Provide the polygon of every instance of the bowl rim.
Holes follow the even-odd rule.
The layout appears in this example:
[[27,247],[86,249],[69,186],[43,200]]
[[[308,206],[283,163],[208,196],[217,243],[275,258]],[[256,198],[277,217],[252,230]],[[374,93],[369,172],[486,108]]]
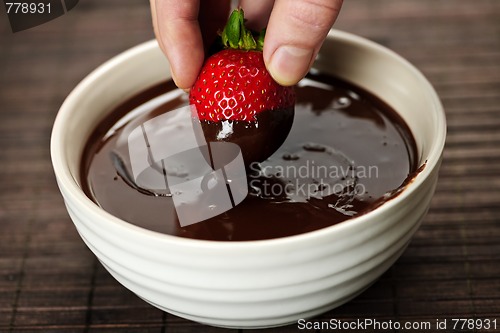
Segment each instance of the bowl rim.
[[435,131],[436,137],[429,151],[424,167],[408,185],[395,197],[385,202],[380,206],[362,215],[331,226],[300,234],[278,238],[260,240],[240,241],[220,241],[185,238],[158,232],[135,225],[112,215],[100,207],[87,197],[79,185],[77,179],[78,175],[73,175],[65,161],[65,143],[63,139],[65,131],[65,122],[72,114],[72,106],[77,100],[82,98],[82,93],[91,88],[92,83],[107,75],[108,71],[126,62],[131,58],[149,52],[158,47],[157,40],[147,41],[133,47],[113,57],[99,66],[84,78],[70,93],[61,106],[55,119],[51,135],[50,149],[52,162],[58,185],[62,194],[68,195],[91,216],[86,220],[92,223],[105,223],[124,232],[131,232],[153,241],[166,242],[172,245],[192,247],[202,247],[206,249],[223,249],[227,248],[250,249],[257,247],[278,246],[308,242],[317,238],[329,237],[335,233],[342,232],[357,228],[361,225],[369,222],[374,216],[382,214],[400,204],[412,193],[416,191],[439,165],[444,148],[446,137],[446,121],[444,109],[434,88],[424,75],[408,61],[395,52],[366,38],[332,28],[326,39],[355,45],[381,53],[397,62],[411,72],[417,79],[431,99],[436,115]]

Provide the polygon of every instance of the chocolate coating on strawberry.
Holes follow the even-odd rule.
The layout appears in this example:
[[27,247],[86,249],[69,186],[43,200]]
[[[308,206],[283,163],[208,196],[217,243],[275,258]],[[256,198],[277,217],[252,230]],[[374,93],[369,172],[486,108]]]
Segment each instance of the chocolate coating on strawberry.
[[245,164],[249,166],[254,162],[260,162],[265,160],[280,148],[287,137],[293,124],[294,112],[294,107],[284,109],[268,110],[255,115],[256,120],[251,122],[235,120],[224,120],[216,122],[205,120],[200,120],[205,142],[211,142],[224,141],[236,144],[240,147]]
[[295,99],[294,87],[285,87],[280,85],[274,80],[266,69],[262,54],[262,49],[265,30],[256,38],[244,25],[243,10],[239,9],[233,12],[222,34],[222,40],[227,48],[213,55],[206,60],[197,79],[190,92],[190,103],[196,107],[196,114],[193,119],[200,122],[204,133],[206,142],[221,141],[231,142],[239,145],[246,164],[263,161],[279,148],[288,135],[293,122]]

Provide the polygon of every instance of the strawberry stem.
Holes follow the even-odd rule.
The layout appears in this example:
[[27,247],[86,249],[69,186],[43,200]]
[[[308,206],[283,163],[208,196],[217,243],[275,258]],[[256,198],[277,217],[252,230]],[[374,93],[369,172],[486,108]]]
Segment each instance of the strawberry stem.
[[265,29],[263,30],[256,41],[251,30],[247,29],[245,25],[244,13],[243,9],[239,8],[232,12],[226,25],[221,35],[223,44],[224,44],[225,48],[248,50],[255,50],[262,51],[265,31]]
[[266,28],[263,28],[260,33],[256,42],[257,44],[257,48],[261,51],[263,50],[265,34],[266,34]]

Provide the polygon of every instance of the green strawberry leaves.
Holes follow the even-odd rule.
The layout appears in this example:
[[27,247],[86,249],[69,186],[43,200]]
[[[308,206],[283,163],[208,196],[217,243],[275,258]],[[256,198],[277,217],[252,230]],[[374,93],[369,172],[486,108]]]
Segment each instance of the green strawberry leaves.
[[243,9],[239,8],[233,11],[230,16],[228,21],[221,34],[222,41],[225,48],[262,51],[265,34],[265,30],[264,28],[258,36],[256,40],[252,31],[246,28]]

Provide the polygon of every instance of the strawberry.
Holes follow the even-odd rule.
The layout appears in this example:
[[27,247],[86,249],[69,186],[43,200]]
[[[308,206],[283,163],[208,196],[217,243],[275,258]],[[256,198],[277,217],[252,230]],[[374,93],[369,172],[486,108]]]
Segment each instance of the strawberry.
[[231,15],[227,24],[222,33],[222,39],[225,49],[209,57],[205,62],[195,83],[190,92],[190,104],[196,107],[195,119],[201,122],[202,128],[207,142],[220,141],[232,142],[240,145],[246,165],[256,161],[262,161],[271,155],[285,140],[290,130],[293,120],[295,97],[293,87],[285,87],[278,84],[271,76],[265,66],[262,54],[262,50],[265,30],[255,39],[253,34],[244,26],[244,14],[242,9],[237,9]]
[[191,91],[190,98],[190,103],[196,105],[199,119],[217,122],[223,120],[237,120],[251,122],[256,120],[256,115],[267,110],[283,109],[293,106],[296,101],[292,87],[284,87],[275,82],[265,67],[261,51],[252,51],[227,49],[219,52],[207,59],[199,76]]

